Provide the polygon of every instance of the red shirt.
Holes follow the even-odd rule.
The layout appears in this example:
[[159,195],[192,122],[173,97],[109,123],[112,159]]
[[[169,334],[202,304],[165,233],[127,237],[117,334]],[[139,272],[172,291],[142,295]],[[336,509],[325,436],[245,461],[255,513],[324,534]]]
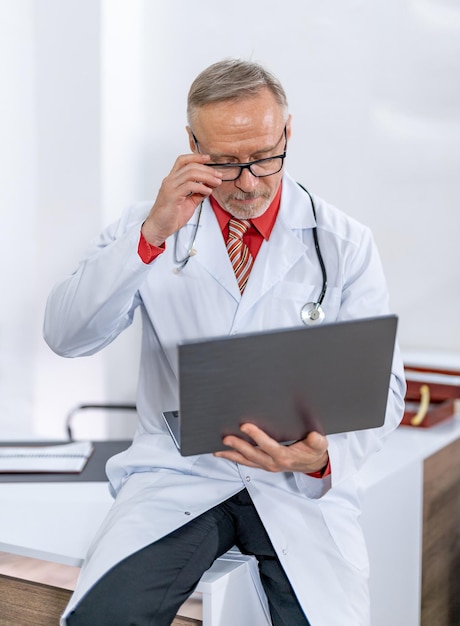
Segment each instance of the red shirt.
[[[255,259],[264,239],[268,240],[276,220],[279,209],[281,196],[281,183],[277,192],[271,203],[264,213],[260,216],[249,220],[251,225],[243,237],[243,241],[247,245],[252,256]],[[228,235],[228,224],[232,216],[218,204],[218,203],[211,195],[210,202],[219,224],[225,242],[227,241]]]

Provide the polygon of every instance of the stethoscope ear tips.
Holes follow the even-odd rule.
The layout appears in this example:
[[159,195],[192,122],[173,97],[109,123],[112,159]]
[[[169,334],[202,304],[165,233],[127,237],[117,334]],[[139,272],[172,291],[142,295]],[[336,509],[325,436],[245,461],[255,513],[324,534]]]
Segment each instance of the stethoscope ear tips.
[[304,324],[308,326],[316,325],[322,323],[325,318],[325,314],[322,308],[319,303],[309,302],[302,307],[301,312],[301,319]]

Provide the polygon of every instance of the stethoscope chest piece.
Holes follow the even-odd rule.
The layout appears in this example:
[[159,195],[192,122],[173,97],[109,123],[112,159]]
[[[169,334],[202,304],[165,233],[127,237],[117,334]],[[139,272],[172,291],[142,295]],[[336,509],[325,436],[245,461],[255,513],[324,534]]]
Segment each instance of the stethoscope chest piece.
[[320,304],[321,303],[307,302],[301,309],[300,313],[302,322],[307,326],[311,326],[316,325],[322,323],[325,318],[325,314]]

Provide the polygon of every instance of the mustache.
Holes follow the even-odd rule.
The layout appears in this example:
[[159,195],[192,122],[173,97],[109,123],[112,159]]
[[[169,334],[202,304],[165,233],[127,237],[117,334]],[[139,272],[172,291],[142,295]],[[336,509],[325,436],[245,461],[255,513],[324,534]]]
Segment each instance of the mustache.
[[252,200],[260,198],[268,199],[271,196],[268,193],[255,191],[251,192],[246,192],[238,191],[240,192],[235,192],[231,194],[227,197],[227,201],[232,200]]

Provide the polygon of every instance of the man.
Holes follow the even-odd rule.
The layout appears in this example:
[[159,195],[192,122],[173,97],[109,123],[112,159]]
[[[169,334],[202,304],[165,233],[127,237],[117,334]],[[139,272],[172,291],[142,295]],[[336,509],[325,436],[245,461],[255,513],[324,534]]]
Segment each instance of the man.
[[199,75],[189,91],[187,130],[191,153],[179,157],[162,184],[153,206],[144,203],[127,210],[118,222],[105,230],[74,274],[55,287],[49,298],[45,319],[45,338],[54,351],[68,357],[91,355],[104,347],[129,325],[138,306],[144,320],[138,402],[139,425],[131,448],[109,461],[107,471],[116,502],[95,539],[65,617],[67,625],[167,625],[213,561],[235,544],[244,552],[256,555],[274,626],[365,626],[369,624],[366,550],[358,523],[359,507],[355,483],[356,472],[398,424],[402,416],[404,388],[401,362],[396,355],[384,427],[326,437],[314,432],[290,446],[281,446],[251,423],[241,427],[256,445],[234,436],[225,437],[226,452],[181,458],[164,426],[161,412],[178,407],[176,348],[178,341],[299,325],[302,304],[316,300],[323,280],[311,233],[316,225],[329,281],[323,305],[328,322],[388,314],[387,290],[378,256],[369,230],[316,197],[316,219],[309,196],[284,171],[284,160],[292,129],[285,93],[279,81],[258,64],[236,60],[215,63]]

